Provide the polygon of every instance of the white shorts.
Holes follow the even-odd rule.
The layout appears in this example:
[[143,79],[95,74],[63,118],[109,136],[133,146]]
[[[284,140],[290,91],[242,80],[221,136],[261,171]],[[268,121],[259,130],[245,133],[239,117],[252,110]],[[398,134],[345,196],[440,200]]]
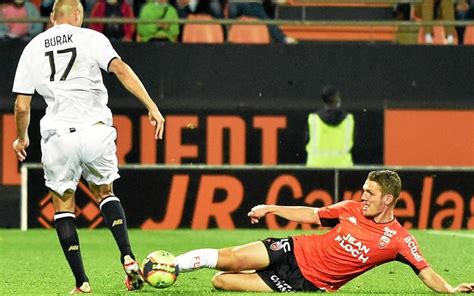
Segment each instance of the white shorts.
[[84,128],[74,132],[54,134],[41,140],[42,160],[45,182],[46,186],[61,196],[69,189],[75,191],[78,183],[82,175],[88,182],[96,185],[109,184],[120,177],[118,173],[118,164],[116,153],[115,139],[117,134],[115,128],[100,124]]

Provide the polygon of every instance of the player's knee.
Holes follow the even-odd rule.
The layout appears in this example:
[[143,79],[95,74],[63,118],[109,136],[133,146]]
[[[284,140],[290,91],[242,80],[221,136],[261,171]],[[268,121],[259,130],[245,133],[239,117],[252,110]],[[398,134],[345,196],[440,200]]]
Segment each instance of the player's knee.
[[221,290],[225,290],[225,274],[224,272],[220,272],[216,274],[215,274],[213,278],[212,279],[212,285],[213,285],[215,289]]
[[224,271],[240,271],[242,267],[242,262],[241,258],[239,258],[238,254],[231,248],[226,248],[224,249],[220,249],[218,255],[218,260],[217,269]]
[[111,184],[105,184],[101,185],[89,184],[89,187],[97,202],[98,203],[100,203],[104,198],[114,195]]

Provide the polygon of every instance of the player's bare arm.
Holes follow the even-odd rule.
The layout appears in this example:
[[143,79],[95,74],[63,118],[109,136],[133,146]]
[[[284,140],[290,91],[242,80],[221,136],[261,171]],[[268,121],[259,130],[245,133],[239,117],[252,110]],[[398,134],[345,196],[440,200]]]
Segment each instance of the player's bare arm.
[[320,221],[318,213],[318,208],[313,207],[291,206],[265,205],[258,205],[253,207],[248,214],[251,220],[252,224],[258,223],[259,219],[269,213],[271,213],[286,219],[292,221],[299,223],[305,223],[316,224],[320,225]]
[[14,110],[15,118],[17,129],[17,137],[13,144],[13,148],[17,156],[20,161],[25,161],[27,154],[26,149],[29,145],[28,128],[30,121],[30,108],[31,100],[32,96],[28,95],[22,95],[18,94],[16,98]]
[[441,293],[470,293],[474,291],[474,283],[462,283],[456,287],[452,287],[444,278],[434,271],[431,267],[427,267],[420,272],[418,276],[423,282],[427,286],[434,291]]
[[142,102],[149,111],[149,118],[151,122],[155,127],[155,139],[162,139],[164,131],[164,124],[165,120],[154,101],[152,100],[144,86],[138,77],[132,69],[124,62],[120,59],[116,58],[110,63],[109,68],[109,72],[114,73],[125,88]]

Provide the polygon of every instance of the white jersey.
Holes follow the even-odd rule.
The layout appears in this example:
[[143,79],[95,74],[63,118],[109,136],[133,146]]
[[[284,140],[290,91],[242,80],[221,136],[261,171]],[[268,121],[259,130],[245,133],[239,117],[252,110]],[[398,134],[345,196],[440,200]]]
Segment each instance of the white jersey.
[[53,27],[35,37],[25,48],[21,56],[16,72],[13,88],[14,93],[29,95],[33,95],[36,90],[45,100],[47,104],[46,112],[40,123],[41,133],[44,139],[50,130],[69,128],[79,129],[100,122],[112,126],[112,113],[107,106],[108,94],[103,82],[100,67],[107,72],[109,63],[115,58],[120,58],[107,38],[101,33],[88,29],[76,27],[66,24],[62,24]]

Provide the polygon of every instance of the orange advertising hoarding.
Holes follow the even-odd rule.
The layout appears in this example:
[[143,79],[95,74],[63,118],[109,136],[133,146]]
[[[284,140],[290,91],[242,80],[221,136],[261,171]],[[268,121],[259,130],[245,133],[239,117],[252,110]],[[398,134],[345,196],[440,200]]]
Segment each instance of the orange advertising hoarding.
[[[361,200],[362,186],[370,169],[319,170],[298,166],[269,166],[265,167],[255,166],[210,166],[184,165],[182,166],[125,166],[120,169],[121,178],[114,183],[114,189],[125,208],[128,227],[146,229],[176,229],[180,228],[201,229],[217,228],[226,229],[265,227],[273,230],[290,229],[313,229],[316,225],[301,225],[270,215],[262,224],[252,225],[247,216],[249,209],[258,204],[272,204],[323,207],[342,200]],[[472,182],[474,171],[467,169],[445,169],[432,170],[428,169],[400,169],[399,173],[404,186],[394,213],[405,228],[432,229],[474,229],[474,196],[472,190]],[[27,195],[23,199],[26,215],[23,228],[52,227],[54,212],[47,189],[43,184],[41,167],[28,168]],[[91,229],[103,226],[99,209],[92,199],[87,187],[81,183],[76,193],[76,222],[79,227],[87,227]]]
[[385,165],[417,166],[474,166],[474,110],[385,110],[385,117],[384,142],[384,161]]

